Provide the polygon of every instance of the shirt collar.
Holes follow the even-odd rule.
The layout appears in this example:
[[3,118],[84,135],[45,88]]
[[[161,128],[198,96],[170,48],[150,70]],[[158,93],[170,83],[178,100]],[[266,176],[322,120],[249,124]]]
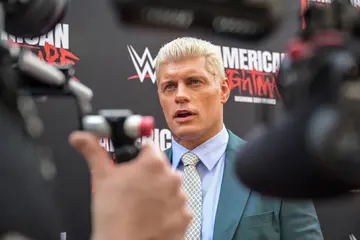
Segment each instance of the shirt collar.
[[189,150],[178,143],[172,137],[172,166],[175,170],[181,162],[181,158],[185,153],[190,151],[198,156],[200,160],[206,167],[210,171],[215,166],[225,152],[228,142],[229,136],[227,130],[224,124],[221,131],[213,137],[208,140],[194,149],[193,150]]

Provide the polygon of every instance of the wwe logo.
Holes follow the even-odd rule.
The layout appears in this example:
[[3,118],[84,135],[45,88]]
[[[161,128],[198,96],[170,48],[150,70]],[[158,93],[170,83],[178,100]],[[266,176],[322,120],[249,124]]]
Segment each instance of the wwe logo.
[[153,84],[154,83],[156,82],[155,72],[154,68],[155,68],[156,59],[157,58],[153,59],[148,48],[145,48],[145,50],[141,57],[140,57],[132,46],[127,46],[130,56],[137,73],[137,75],[140,80],[140,82],[143,82],[145,78],[150,78]]
[[349,235],[350,240],[357,240],[357,238],[352,234]]

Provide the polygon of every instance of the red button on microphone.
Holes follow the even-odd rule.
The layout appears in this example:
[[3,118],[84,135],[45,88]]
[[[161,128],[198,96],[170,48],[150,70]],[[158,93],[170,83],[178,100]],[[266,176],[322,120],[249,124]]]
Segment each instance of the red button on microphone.
[[150,137],[154,128],[155,122],[154,118],[150,116],[143,116],[140,123],[140,135],[143,136]]

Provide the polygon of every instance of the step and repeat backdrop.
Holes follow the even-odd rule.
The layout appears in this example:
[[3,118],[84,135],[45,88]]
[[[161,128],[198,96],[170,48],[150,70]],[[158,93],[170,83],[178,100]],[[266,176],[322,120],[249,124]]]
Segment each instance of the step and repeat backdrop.
[[[154,67],[156,54],[162,45],[180,36],[193,36],[212,41],[221,51],[227,75],[230,81],[232,92],[229,100],[225,107],[225,125],[245,140],[249,130],[257,124],[272,118],[278,108],[280,96],[275,84],[274,75],[284,55],[284,47],[287,41],[303,25],[298,19],[300,12],[307,4],[307,0],[287,0],[285,19],[280,29],[264,41],[252,43],[216,36],[210,33],[165,31],[161,30],[133,29],[118,25],[108,1],[86,0],[73,0],[65,20],[52,31],[38,38],[24,39],[2,34],[3,38],[30,49],[46,62],[56,64],[73,64],[76,71],[76,78],[94,90],[94,109],[109,108],[129,109],[139,114],[156,116],[156,127],[151,137],[138,139],[139,144],[150,141],[157,143],[162,150],[171,147],[171,133],[166,124],[157,96]],[[63,210],[64,223],[63,232],[58,234],[60,240],[89,240],[91,229],[90,212],[91,174],[85,161],[69,146],[67,141],[69,133],[78,127],[76,106],[73,99],[58,97],[40,101],[38,107],[44,122],[46,131],[43,137],[43,142],[52,149],[52,154],[57,168],[57,174],[54,183],[58,201]],[[354,195],[332,200],[315,202],[325,238],[330,240],[351,239],[356,235],[360,240],[360,197]],[[98,142],[109,152],[114,151],[110,139],[102,139]],[[318,4],[326,4],[326,0],[318,0]]]

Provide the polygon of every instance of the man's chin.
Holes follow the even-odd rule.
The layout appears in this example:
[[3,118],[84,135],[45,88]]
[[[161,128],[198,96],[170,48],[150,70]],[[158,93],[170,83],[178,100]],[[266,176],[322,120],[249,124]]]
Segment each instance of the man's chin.
[[193,126],[182,126],[174,131],[172,131],[175,138],[176,140],[176,138],[187,141],[195,140],[201,137],[203,132],[201,128]]

